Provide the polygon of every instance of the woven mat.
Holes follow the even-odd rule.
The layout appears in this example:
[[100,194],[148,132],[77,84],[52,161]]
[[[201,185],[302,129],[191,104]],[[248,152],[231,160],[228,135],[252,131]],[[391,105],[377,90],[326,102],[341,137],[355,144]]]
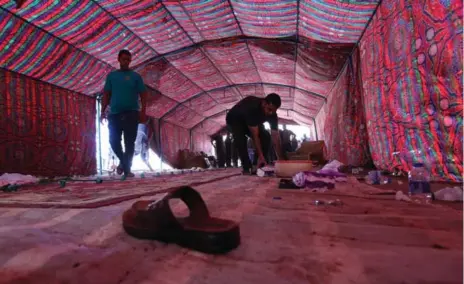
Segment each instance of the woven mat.
[[185,185],[193,186],[208,183],[236,175],[240,174],[240,171],[236,169],[228,169],[226,170],[220,170],[201,172],[188,173],[179,175],[139,178],[134,178],[123,181],[119,180],[105,180],[100,184],[91,181],[81,182],[68,182],[65,187],[60,187],[58,182],[50,184],[29,186],[23,188],[16,192],[0,193],[0,207],[18,207],[29,208],[33,207],[42,208],[95,208],[114,204],[119,202],[170,190],[170,189]]

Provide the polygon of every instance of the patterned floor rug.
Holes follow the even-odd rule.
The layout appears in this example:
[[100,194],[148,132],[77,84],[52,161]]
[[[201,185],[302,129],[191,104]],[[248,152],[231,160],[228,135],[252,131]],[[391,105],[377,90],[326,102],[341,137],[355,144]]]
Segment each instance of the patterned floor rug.
[[226,170],[220,170],[201,172],[193,172],[175,175],[150,177],[138,177],[122,181],[119,179],[104,179],[102,183],[97,183],[93,181],[83,181],[67,182],[65,186],[57,181],[49,184],[26,186],[15,192],[0,192],[0,207],[44,208],[95,208],[161,192],[183,185],[189,185],[193,186],[212,182],[240,174],[240,171],[236,169],[228,169]]

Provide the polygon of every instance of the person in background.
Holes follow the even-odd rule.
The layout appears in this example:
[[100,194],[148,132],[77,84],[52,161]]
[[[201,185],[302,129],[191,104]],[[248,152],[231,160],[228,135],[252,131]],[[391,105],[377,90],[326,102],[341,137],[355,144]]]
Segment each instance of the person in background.
[[145,124],[139,124],[138,127],[137,135],[135,143],[135,147],[134,156],[141,155],[142,161],[146,164],[149,169],[149,170],[153,172],[153,170],[150,164],[149,163],[149,140],[147,130],[147,125]]
[[[118,60],[121,68],[112,72],[107,76],[102,99],[102,109],[101,120],[108,119],[109,134],[111,147],[120,162],[117,168],[117,172],[119,175],[123,174],[127,177],[133,177],[134,175],[131,171],[132,160],[134,153],[135,142],[137,135],[138,123],[144,123],[146,120],[146,104],[147,92],[142,77],[137,73],[129,68],[132,57],[131,53],[127,50],[121,50],[118,55]],[[125,152],[123,152],[121,142],[122,134],[124,134],[124,140]],[[105,113],[110,105],[110,114]]]
[[220,168],[224,168],[225,166],[225,154],[224,143],[222,135],[220,133],[215,135],[212,138],[212,144],[216,151],[217,166]]
[[304,134],[302,140],[302,142],[308,142],[309,140],[306,134]]
[[293,135],[291,141],[291,148],[292,152],[295,152],[298,148],[298,140],[296,139],[296,135]]
[[282,150],[284,152],[291,152],[291,136],[294,135],[295,135],[292,131],[288,130],[286,125],[283,125],[283,129],[281,132]]
[[279,159],[283,158],[281,150],[280,136],[278,130],[278,118],[276,112],[281,105],[281,99],[279,95],[273,93],[266,96],[266,98],[261,98],[254,96],[248,96],[237,103],[227,114],[226,119],[227,127],[232,133],[235,139],[235,143],[238,150],[244,174],[250,174],[252,169],[252,165],[248,156],[247,145],[247,136],[251,137],[255,146],[254,148],[257,153],[257,163],[258,167],[262,167],[268,163],[265,156],[269,153],[270,143],[270,134],[266,135],[266,131],[263,124],[266,121],[270,123],[272,134],[272,139],[275,145],[275,149],[279,152],[278,157]]
[[225,141],[225,153],[226,167],[231,167],[232,163],[232,142],[231,135],[228,131],[227,134]]

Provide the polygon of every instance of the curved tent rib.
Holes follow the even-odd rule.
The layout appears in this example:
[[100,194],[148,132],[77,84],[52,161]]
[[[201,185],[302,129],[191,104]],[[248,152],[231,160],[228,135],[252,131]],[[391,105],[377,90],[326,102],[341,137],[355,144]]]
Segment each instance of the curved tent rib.
[[[182,60],[177,66],[170,59],[177,54],[192,48],[199,48],[198,55],[203,57],[201,64],[208,64],[212,69],[214,74],[230,85],[251,83],[249,82],[239,82],[224,71],[225,66],[218,64],[217,59],[211,57],[210,52],[204,48],[214,45],[214,41],[223,41],[223,44],[235,44],[234,41],[237,42],[243,41],[247,59],[253,67],[258,80],[270,84],[278,84],[287,85],[285,77],[273,82],[271,78],[279,79],[279,73],[265,73],[274,70],[267,65],[267,61],[262,61],[264,54],[268,53],[269,58],[282,59],[282,64],[286,59],[285,53],[280,56],[272,56],[272,53],[261,49],[272,45],[274,41],[284,43],[281,47],[285,48],[285,41],[295,45],[288,50],[291,54],[293,63],[292,67],[293,73],[289,72],[292,76],[292,81],[289,85],[293,84],[295,87],[307,90],[307,85],[303,84],[297,83],[297,76],[300,80],[308,80],[301,77],[302,71],[297,68],[299,57],[300,44],[299,37],[303,31],[299,29],[301,19],[300,10],[302,7],[300,1],[297,1],[286,4],[277,1],[269,1],[266,7],[278,9],[283,9],[284,13],[276,14],[272,11],[270,15],[282,17],[286,25],[290,25],[293,20],[295,25],[294,32],[295,38],[288,38],[291,34],[280,35],[280,38],[266,38],[265,33],[260,36],[256,37],[257,26],[247,24],[246,32],[242,26],[241,20],[253,19],[258,20],[259,25],[265,26],[269,24],[266,19],[263,23],[260,22],[259,9],[255,10],[247,4],[235,1],[227,1],[223,3],[219,1],[214,1],[206,6],[189,3],[171,3],[160,1],[142,1],[137,4],[132,4],[127,1],[121,1],[117,3],[105,0],[94,0],[90,1],[82,1],[82,7],[95,7],[97,13],[114,20],[117,27],[126,33],[136,42],[140,43],[139,48],[147,50],[156,57],[166,59],[173,70],[177,70],[177,76],[183,76],[188,84],[193,86],[201,92],[207,93],[221,86],[219,85],[211,85],[211,87],[205,87],[205,85],[197,85],[197,76],[192,76],[193,73],[186,73],[187,69],[180,70],[179,65],[183,66]],[[166,15],[161,21],[173,22],[173,27],[181,32],[192,44],[190,47],[180,47],[179,50],[172,50],[167,53],[160,53],[158,49],[160,45],[147,44],[148,37],[135,26],[133,15],[141,15],[145,9],[152,9],[153,12],[158,11],[161,16]],[[209,13],[223,13],[225,8],[231,16],[228,18],[227,23],[220,23],[216,22],[212,25],[218,25],[219,30],[212,33],[204,34],[205,28],[207,24],[203,23],[201,27],[196,23],[197,17],[204,17],[208,8]],[[32,8],[27,5],[19,12],[20,17],[29,18],[36,10],[45,14],[49,14],[53,13],[54,6],[46,7],[46,3],[38,8]],[[41,29],[40,24],[43,28],[47,28],[51,31],[44,30],[46,33],[55,32],[54,37],[59,37],[60,30],[55,28],[53,29],[46,23],[33,18],[25,19],[29,24]],[[101,51],[97,52],[93,50],[84,50],[89,55],[96,58],[102,63],[106,62],[110,66],[115,66],[114,53],[112,60],[106,55],[100,55]],[[148,82],[147,85],[153,88],[166,97],[173,99],[183,104],[185,100],[182,96],[177,98],[174,93],[166,92],[166,88],[157,88]],[[154,59],[147,59],[147,52],[145,51],[141,60],[146,61],[141,63],[134,62],[138,69],[142,69]],[[228,32],[221,34],[220,37],[234,37],[231,42],[227,42],[228,38],[222,39],[214,39],[219,31],[225,31],[230,28]],[[158,26],[160,19],[158,14],[145,16],[157,21]],[[12,5],[7,4],[3,0],[2,5],[11,12]],[[185,97],[187,101],[194,97],[196,98],[197,94],[193,93]],[[66,35],[64,41],[68,43],[72,42],[72,38]],[[253,40],[253,51],[249,48],[250,40]],[[296,15],[293,19],[290,12],[292,10],[296,11]],[[76,8],[69,8],[72,13],[77,13]],[[306,3],[305,9],[309,9],[312,7]],[[350,8],[345,8],[348,13],[348,17],[353,17],[349,15]],[[245,96],[238,89],[239,96]],[[103,79],[100,75],[100,86]],[[183,15],[187,18],[178,18]],[[262,74],[267,74],[266,79]],[[199,36],[194,38],[195,33]],[[136,59],[141,55],[137,54]],[[186,27],[191,27],[187,31]],[[261,62],[258,67],[257,62]],[[220,82],[218,81],[213,83],[216,84]],[[240,76],[244,76],[243,72]],[[232,30],[237,29],[237,32]],[[215,100],[212,96],[211,99]]]

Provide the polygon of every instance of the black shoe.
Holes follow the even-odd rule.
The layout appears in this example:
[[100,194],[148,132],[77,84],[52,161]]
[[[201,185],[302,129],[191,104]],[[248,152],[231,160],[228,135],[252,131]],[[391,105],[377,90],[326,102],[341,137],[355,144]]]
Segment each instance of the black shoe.
[[125,173],[124,176],[127,178],[131,178],[135,177],[135,174],[131,172],[127,172],[129,173]]

